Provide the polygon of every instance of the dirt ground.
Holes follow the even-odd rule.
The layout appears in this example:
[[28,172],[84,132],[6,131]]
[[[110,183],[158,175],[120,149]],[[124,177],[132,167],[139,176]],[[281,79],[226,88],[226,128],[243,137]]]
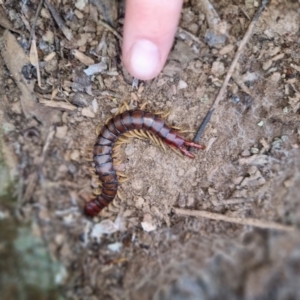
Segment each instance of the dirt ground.
[[[53,2],[68,31],[58,27],[47,5],[43,6],[35,27],[36,51],[40,64],[42,89],[35,85],[36,78],[34,68],[24,67],[29,62],[20,53],[30,54],[29,31],[33,24],[38,2],[2,1],[2,54],[0,62],[0,107],[2,112],[3,150],[7,163],[18,182],[18,210],[23,219],[34,223],[35,233],[43,238],[52,257],[65,267],[58,281],[68,299],[300,299],[300,241],[298,229],[300,225],[300,136],[300,6],[299,1],[273,0],[261,15],[252,37],[243,52],[223,100],[216,110],[201,140],[208,148],[204,151],[197,151],[195,160],[181,157],[170,150],[164,151],[148,140],[134,139],[122,146],[120,152],[124,162],[117,168],[129,177],[119,188],[120,196],[104,211],[92,220],[86,217],[81,210],[98,184],[91,176],[88,149],[95,143],[96,131],[126,101],[133,109],[148,101],[147,109],[154,111],[169,111],[168,124],[193,131],[197,129],[214,101],[239,44],[261,1],[211,1],[220,17],[227,25],[227,38],[217,44],[204,38],[208,29],[207,17],[203,11],[200,1],[185,1],[179,28],[172,51],[164,69],[156,79],[148,82],[134,81],[121,65],[120,38],[98,20],[111,23],[121,35],[124,9],[120,3],[117,20],[114,13],[103,19],[102,14],[89,2],[67,0],[59,3]],[[290,226],[291,232],[272,229],[262,229],[252,226],[176,214],[174,208],[212,212],[232,218],[253,219]],[[99,72],[89,76],[84,72],[89,66],[100,62]],[[16,40],[22,47],[5,50],[6,45],[15,45]],[[183,134],[192,139],[193,133]],[[3,13],[9,22],[4,24]],[[6,32],[3,27],[16,30]]]

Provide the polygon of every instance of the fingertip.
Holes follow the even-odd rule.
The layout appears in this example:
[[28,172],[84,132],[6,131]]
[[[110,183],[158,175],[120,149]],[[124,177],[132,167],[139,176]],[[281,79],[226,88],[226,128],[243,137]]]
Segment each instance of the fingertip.
[[157,76],[163,68],[173,43],[176,30],[180,15],[183,0],[131,0],[127,0],[124,27],[122,53],[123,62],[127,70],[136,78],[144,80],[150,80]]
[[124,62],[125,66],[132,75],[137,78],[143,80],[148,80],[152,79],[157,76],[163,67],[161,61],[161,55],[159,47],[153,42],[149,40],[145,39],[139,39],[133,44]]

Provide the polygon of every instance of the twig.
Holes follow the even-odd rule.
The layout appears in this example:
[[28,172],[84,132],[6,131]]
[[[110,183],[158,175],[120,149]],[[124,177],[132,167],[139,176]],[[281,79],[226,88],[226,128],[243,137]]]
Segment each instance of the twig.
[[[218,106],[220,102],[223,98],[229,82],[230,78],[231,78],[237,63],[241,55],[242,51],[252,35],[254,27],[264,9],[269,2],[269,0],[263,0],[261,5],[260,7],[253,18],[240,44],[233,60],[228,70],[225,78],[217,96],[213,104],[210,109],[205,118],[205,120],[209,114],[211,118],[211,116],[214,111]],[[202,135],[197,133],[201,130],[203,133],[202,123],[199,129],[196,134],[196,137],[194,138],[194,142],[198,142],[201,136]]]
[[73,35],[71,31],[64,23],[62,19],[54,6],[54,5],[47,0],[44,0],[46,5],[50,11],[54,19],[58,26],[61,30],[65,36],[68,40],[72,40],[73,39]]
[[256,227],[267,229],[271,229],[285,231],[295,231],[295,228],[291,226],[283,225],[278,223],[259,220],[258,219],[248,218],[244,219],[242,218],[230,217],[220,214],[208,212],[207,211],[189,210],[184,209],[174,208],[174,212],[179,215],[192,216],[197,217],[201,217],[209,219],[223,221],[238,224]]
[[193,41],[198,44],[203,45],[204,45],[204,42],[202,41],[197,37],[188,31],[180,27],[179,26],[177,31],[179,35],[180,34],[182,33],[185,34]]
[[208,124],[215,109],[211,109],[207,114],[201,124],[198,131],[197,132],[195,136],[194,141],[199,141],[207,125]]
[[123,38],[122,37],[117,31],[108,24],[101,20],[97,21],[104,27],[111,32],[118,38],[120,39],[121,42]]
[[32,40],[35,39],[35,27],[36,29],[37,20],[40,14],[44,1],[45,0],[40,0],[39,5],[38,5],[34,20],[31,28],[29,42],[30,44]]

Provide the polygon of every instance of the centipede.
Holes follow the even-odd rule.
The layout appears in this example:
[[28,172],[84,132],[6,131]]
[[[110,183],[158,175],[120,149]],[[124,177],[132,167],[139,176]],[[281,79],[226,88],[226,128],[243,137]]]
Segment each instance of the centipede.
[[86,215],[93,217],[97,215],[107,206],[111,203],[116,196],[119,183],[117,173],[114,167],[112,154],[114,146],[118,138],[129,131],[137,130],[148,131],[169,146],[179,150],[183,155],[192,159],[196,158],[194,154],[188,150],[188,147],[204,150],[205,149],[205,145],[183,138],[177,131],[168,126],[162,118],[155,114],[147,111],[137,109],[135,110],[127,110],[124,112],[118,114],[109,120],[102,128],[95,142],[93,150],[93,159],[95,166],[95,171],[101,183],[102,187],[101,193],[94,199],[86,203],[84,210]]

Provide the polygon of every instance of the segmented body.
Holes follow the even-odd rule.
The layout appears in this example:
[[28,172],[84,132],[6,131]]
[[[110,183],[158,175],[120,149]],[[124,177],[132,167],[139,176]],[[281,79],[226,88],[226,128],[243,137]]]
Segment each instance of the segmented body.
[[194,159],[194,155],[187,150],[184,146],[191,146],[200,149],[205,149],[205,145],[194,143],[179,136],[177,132],[169,127],[164,121],[156,115],[146,111],[140,110],[129,110],[117,115],[108,122],[102,129],[94,146],[94,153],[93,151],[96,173],[97,173],[102,184],[102,193],[93,200],[87,203],[85,207],[85,211],[87,215],[92,216],[96,215],[113,200],[117,193],[118,185],[117,175],[113,165],[112,153],[114,145],[119,136],[129,131],[139,129],[144,130],[148,130],[153,134],[160,138],[167,144],[177,148],[185,155]]

